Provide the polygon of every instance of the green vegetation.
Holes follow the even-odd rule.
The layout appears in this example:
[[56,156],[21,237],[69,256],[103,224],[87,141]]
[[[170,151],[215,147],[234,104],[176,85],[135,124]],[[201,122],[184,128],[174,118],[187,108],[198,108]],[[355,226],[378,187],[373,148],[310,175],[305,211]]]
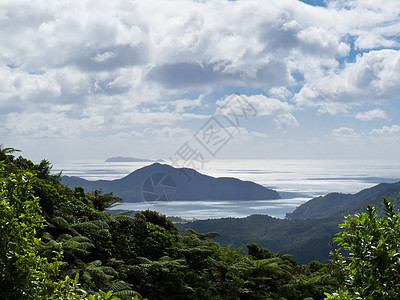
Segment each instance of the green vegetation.
[[[382,183],[354,194],[346,194],[332,193],[322,197],[315,198],[301,205],[291,214],[286,214],[291,219],[278,219],[265,215],[254,215],[243,218],[230,218],[203,220],[194,221],[188,224],[175,224],[181,230],[191,228],[199,232],[216,231],[221,235],[214,240],[223,245],[233,244],[235,248],[244,244],[256,242],[260,247],[266,248],[274,252],[290,254],[299,264],[307,264],[315,259],[326,264],[330,261],[330,244],[338,231],[338,225],[344,221],[343,216],[363,212],[369,203],[377,208],[378,216],[383,216],[384,207],[382,200],[385,196],[394,199],[400,199],[400,182],[395,183]],[[395,209],[400,209],[400,202],[396,200],[393,204]]]
[[[50,162],[46,161],[36,164],[22,157],[15,158],[13,149],[0,147],[0,259],[0,299],[200,299],[316,299],[348,297],[366,291],[390,298],[398,289],[398,285],[390,283],[397,278],[398,236],[399,217],[391,210],[390,201],[385,204],[385,219],[378,219],[373,208],[365,216],[350,218],[346,221],[340,242],[344,248],[356,254],[346,258],[336,251],[333,263],[324,264],[314,261],[302,266],[286,254],[276,254],[252,242],[248,242],[246,254],[230,246],[222,246],[214,241],[218,233],[198,233],[191,229],[181,231],[165,216],[150,210],[139,212],[132,217],[130,212],[122,212],[112,216],[103,210],[117,204],[119,198],[110,193],[103,194],[100,190],[88,193],[79,187],[72,189],[60,183],[60,174],[52,174]],[[368,235],[373,239],[368,260],[364,255],[359,245],[368,244]],[[379,232],[385,225],[388,231]],[[357,240],[351,237],[357,232]],[[394,271],[384,271],[385,267]],[[373,264],[375,269],[368,269]]]
[[340,268],[344,282],[344,287],[337,292],[331,295],[327,293],[328,299],[398,299],[400,294],[400,263],[399,259],[400,255],[400,214],[394,212],[394,200],[384,198],[383,204],[384,208],[384,216],[379,218],[377,212],[377,207],[368,205],[365,213],[358,213],[352,216],[348,216],[341,227],[345,229],[336,239],[349,255],[343,256],[338,249],[333,254],[333,261]]
[[[378,214],[382,214],[383,209],[382,200],[383,197],[391,197],[396,199],[400,197],[400,182],[394,183],[381,183],[370,188],[365,189],[357,193],[353,194],[330,193],[324,196],[318,197],[310,200],[296,208],[294,212],[286,214],[286,217],[293,220],[299,220],[319,218],[340,217],[344,214],[346,215],[361,212],[368,204],[376,206]],[[400,203],[393,203],[396,209],[400,208]]]
[[260,247],[268,249],[273,252],[290,254],[299,264],[307,264],[314,260],[326,263],[330,261],[330,243],[338,231],[338,224],[343,220],[343,216],[332,218],[301,220],[294,220],[278,219],[265,215],[254,215],[244,218],[226,218],[220,219],[200,220],[184,224],[175,224],[179,229],[183,230],[190,228],[198,232],[208,232],[216,231],[221,235],[214,239],[222,245],[233,245],[235,248],[248,243],[257,243]]

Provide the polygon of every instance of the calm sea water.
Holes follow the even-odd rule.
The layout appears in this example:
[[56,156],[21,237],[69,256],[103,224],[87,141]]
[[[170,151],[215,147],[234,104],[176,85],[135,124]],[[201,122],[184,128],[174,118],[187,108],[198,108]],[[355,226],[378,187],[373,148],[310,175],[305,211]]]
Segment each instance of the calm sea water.
[[[228,217],[243,217],[253,214],[266,214],[279,218],[284,218],[286,213],[292,212],[296,207],[314,197],[333,192],[354,193],[382,182],[393,182],[400,181],[400,161],[352,160],[213,160],[205,164],[203,169],[197,169],[201,173],[216,177],[235,177],[240,179],[253,181],[267,187],[277,190],[281,195],[283,199],[269,201],[174,201],[164,204],[151,204],[146,202],[138,203],[123,203],[114,209],[138,210],[149,209],[156,210],[169,216],[178,216],[184,218],[202,219]],[[71,162],[54,163],[53,171],[57,172],[62,171],[63,175],[78,176],[90,180],[104,179],[109,180],[117,179],[127,175],[131,172],[152,163],[109,163],[98,161],[75,161]]]

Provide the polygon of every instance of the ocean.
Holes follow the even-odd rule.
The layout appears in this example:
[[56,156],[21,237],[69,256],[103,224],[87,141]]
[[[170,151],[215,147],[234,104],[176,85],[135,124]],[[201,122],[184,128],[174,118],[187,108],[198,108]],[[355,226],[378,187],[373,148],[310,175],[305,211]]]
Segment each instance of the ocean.
[[[382,182],[390,183],[400,181],[400,161],[372,160],[209,160],[202,169],[196,170],[201,173],[216,177],[234,177],[244,180],[253,181],[266,187],[274,189],[280,193],[281,199],[276,200],[242,201],[173,201],[166,203],[150,203],[146,202],[134,203],[122,203],[113,209],[134,210],[134,211],[148,209],[155,210],[168,216],[174,216],[186,219],[201,219],[231,217],[244,217],[254,214],[266,214],[278,218],[284,218],[286,214],[291,212],[299,205],[315,197],[327,194],[331,192],[354,193]],[[62,172],[63,175],[76,176],[89,180],[97,180],[101,179],[110,180],[122,178],[135,170],[150,164],[146,162],[114,163],[99,161],[70,161],[53,164],[53,172]]]

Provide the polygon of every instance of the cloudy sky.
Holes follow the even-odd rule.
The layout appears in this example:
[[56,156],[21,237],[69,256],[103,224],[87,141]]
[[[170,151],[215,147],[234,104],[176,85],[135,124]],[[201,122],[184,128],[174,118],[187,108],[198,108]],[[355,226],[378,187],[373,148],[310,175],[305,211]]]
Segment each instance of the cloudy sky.
[[116,155],[155,158],[187,158],[195,153],[197,158],[326,158],[399,159],[400,140],[400,1],[342,0],[311,1],[285,0],[267,1],[263,0],[235,1],[218,0],[118,1],[101,0],[91,1],[0,0],[0,143],[23,150],[23,155],[34,160],[45,158],[56,162],[73,159],[103,159]]

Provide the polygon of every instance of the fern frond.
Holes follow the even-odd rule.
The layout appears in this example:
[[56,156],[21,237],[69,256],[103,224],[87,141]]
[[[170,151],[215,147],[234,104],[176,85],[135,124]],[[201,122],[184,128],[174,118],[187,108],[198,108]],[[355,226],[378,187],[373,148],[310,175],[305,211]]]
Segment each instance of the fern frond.
[[130,300],[134,298],[137,295],[139,300],[140,294],[132,290],[123,290],[121,291],[117,291],[113,293],[113,296],[120,298],[122,300]]
[[72,238],[72,235],[64,233],[64,234],[59,235],[57,238],[57,242],[63,242],[68,240]]
[[138,258],[137,257],[139,264],[150,264],[153,262],[149,259],[144,257],[139,257]]
[[42,236],[42,241],[46,241],[47,242],[55,239],[54,238],[49,232],[44,232]]
[[119,280],[119,281],[112,282],[107,288],[110,290],[117,291],[127,290],[131,289],[132,285],[128,283],[124,282],[126,281]]
[[68,229],[69,226],[70,228],[70,225],[64,218],[60,217],[56,217],[52,219],[52,223],[56,228],[63,229]]

